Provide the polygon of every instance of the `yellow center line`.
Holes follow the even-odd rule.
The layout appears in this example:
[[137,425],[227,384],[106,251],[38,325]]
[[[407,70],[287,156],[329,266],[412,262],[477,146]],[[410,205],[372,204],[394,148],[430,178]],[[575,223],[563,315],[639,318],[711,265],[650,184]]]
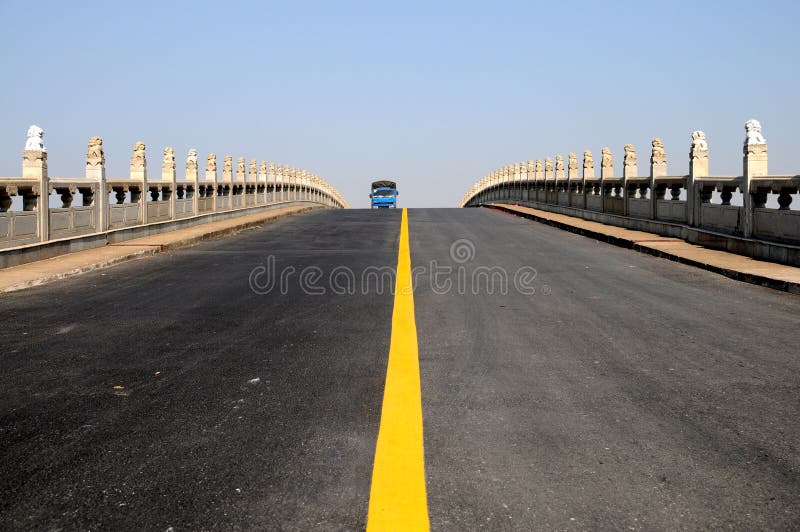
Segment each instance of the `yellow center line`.
[[390,348],[381,419],[375,455],[367,524],[367,531],[400,530],[429,530],[429,523],[424,468],[423,431],[420,378],[412,283],[407,210],[403,208],[402,215]]

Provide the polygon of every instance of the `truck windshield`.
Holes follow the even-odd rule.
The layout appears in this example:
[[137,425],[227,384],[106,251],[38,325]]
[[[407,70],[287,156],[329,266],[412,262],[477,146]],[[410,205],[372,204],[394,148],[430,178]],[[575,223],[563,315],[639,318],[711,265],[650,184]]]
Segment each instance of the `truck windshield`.
[[373,194],[373,196],[378,197],[390,197],[394,196],[394,191],[385,189],[381,190],[376,190]]

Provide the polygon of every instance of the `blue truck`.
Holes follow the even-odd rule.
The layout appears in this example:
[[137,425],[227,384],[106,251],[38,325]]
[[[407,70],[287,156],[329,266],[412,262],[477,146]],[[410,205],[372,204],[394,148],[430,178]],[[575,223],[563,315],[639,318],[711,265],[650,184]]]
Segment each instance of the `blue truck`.
[[371,203],[371,208],[397,208],[397,198],[398,194],[396,182],[384,180],[372,182],[370,195]]

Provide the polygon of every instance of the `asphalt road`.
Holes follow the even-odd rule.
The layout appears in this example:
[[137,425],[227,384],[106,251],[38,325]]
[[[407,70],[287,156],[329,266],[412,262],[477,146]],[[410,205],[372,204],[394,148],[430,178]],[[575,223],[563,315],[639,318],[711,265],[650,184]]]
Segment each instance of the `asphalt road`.
[[[312,211],[230,237],[0,297],[0,529],[158,530],[235,529],[361,529],[365,526],[391,330],[393,277],[385,269],[396,265],[401,211]],[[433,530],[498,529],[797,529],[800,525],[800,358],[797,344],[800,298],[598,242],[537,223],[488,210],[411,210],[409,222],[421,380],[428,507]],[[265,264],[278,274],[270,291]]]

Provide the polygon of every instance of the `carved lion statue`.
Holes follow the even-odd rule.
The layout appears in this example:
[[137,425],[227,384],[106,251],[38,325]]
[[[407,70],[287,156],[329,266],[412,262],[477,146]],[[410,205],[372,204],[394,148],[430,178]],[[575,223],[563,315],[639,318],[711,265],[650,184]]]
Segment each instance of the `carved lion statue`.
[[103,139],[98,136],[94,136],[89,139],[87,158],[87,166],[99,166],[104,164]]
[[666,162],[666,155],[663,142],[660,138],[654,138],[652,141],[651,164],[661,164]]
[[211,153],[207,156],[206,171],[209,172],[216,172],[217,170],[217,166],[216,157],[215,153]]
[[145,164],[145,158],[146,148],[145,144],[141,141],[137,141],[134,146],[131,161],[131,165],[138,165],[140,166]]
[[174,153],[174,149],[171,147],[166,147],[164,150],[162,165],[170,167],[174,166],[175,160]]
[[638,164],[638,159],[634,145],[630,144],[626,144],[624,147],[624,165],[629,166]]
[[26,145],[24,149],[27,151],[37,151],[46,152],[43,142],[43,137],[44,133],[43,129],[36,125],[32,125],[28,128]]
[[232,156],[228,155],[224,157],[223,166],[223,172],[230,173],[232,172]]
[[708,144],[707,146],[706,136],[704,132],[700,130],[696,130],[692,132],[692,151],[701,150],[705,151],[708,150]]
[[745,123],[746,137],[744,144],[746,145],[761,144],[766,144],[766,141],[761,132],[762,128],[760,122],[754,119],[750,119]]
[[557,155],[556,158],[555,162],[555,166],[556,170],[561,171],[565,170],[564,169],[564,160],[563,155]]
[[552,158],[548,157],[546,158],[545,159],[545,172],[549,172],[553,170],[553,163]]
[[601,162],[601,166],[605,168],[613,167],[613,160],[611,152],[608,147],[603,147],[601,151],[602,157]]
[[589,150],[585,150],[583,154],[583,167],[586,168],[594,168],[593,153]]

